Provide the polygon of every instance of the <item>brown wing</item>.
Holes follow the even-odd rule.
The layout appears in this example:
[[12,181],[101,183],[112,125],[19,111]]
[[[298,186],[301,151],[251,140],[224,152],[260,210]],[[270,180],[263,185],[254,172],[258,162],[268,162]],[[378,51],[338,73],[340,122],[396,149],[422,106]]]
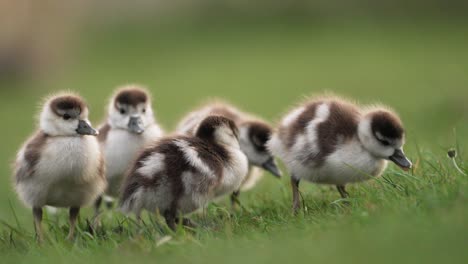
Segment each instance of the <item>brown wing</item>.
[[336,150],[336,147],[346,141],[351,139],[357,135],[357,131],[360,114],[358,108],[345,102],[335,101],[330,102],[330,114],[327,120],[319,124],[317,129],[319,150],[319,154],[315,155],[313,158],[317,163],[319,165],[324,162],[325,158]]
[[48,135],[42,132],[38,132],[29,140],[24,149],[23,158],[21,162],[17,161],[16,166],[15,175],[17,183],[18,182],[34,175],[35,170],[36,166],[39,161],[41,152],[47,140]]
[[308,123],[315,118],[316,112],[318,106],[324,102],[321,101],[315,101],[308,104],[305,109],[289,127],[281,126],[278,131],[280,136],[284,141],[287,147],[287,148],[291,148],[294,144],[298,135],[302,134],[305,130]]
[[101,143],[106,141],[107,137],[111,127],[110,126],[107,122],[106,124],[99,128],[98,142],[99,141]]
[[99,176],[104,179],[107,180],[106,175],[106,170],[105,161],[103,153],[100,153],[99,159],[98,172]]

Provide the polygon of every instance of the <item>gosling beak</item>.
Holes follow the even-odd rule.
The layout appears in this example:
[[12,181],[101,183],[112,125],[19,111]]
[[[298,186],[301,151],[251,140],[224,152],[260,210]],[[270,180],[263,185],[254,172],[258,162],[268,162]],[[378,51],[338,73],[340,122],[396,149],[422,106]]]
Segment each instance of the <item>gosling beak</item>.
[[268,161],[262,164],[262,168],[268,171],[272,174],[278,178],[280,178],[282,175],[281,171],[279,170],[275,161],[273,158],[270,158]]
[[100,133],[95,129],[94,129],[88,121],[83,120],[79,120],[78,127],[76,130],[77,133],[81,135],[89,135],[96,136]]
[[128,127],[129,131],[133,133],[140,134],[144,132],[143,124],[142,119],[138,116],[133,116],[132,118],[131,116],[128,125]]
[[402,149],[397,149],[391,157],[389,157],[389,159],[401,168],[406,171],[412,168],[412,164],[410,160],[406,157]]

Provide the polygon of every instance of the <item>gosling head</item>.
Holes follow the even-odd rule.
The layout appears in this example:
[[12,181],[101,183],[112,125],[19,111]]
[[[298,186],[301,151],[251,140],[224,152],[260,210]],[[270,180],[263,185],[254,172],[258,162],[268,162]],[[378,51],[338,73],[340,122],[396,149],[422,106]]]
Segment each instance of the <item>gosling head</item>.
[[240,149],[239,142],[239,132],[237,127],[234,122],[230,119],[220,116],[207,116],[200,124],[195,135],[200,138],[208,141],[214,143],[225,146],[233,146]]
[[239,124],[240,134],[240,146],[242,151],[244,152],[248,159],[250,164],[254,166],[260,167],[268,171],[273,175],[277,177],[281,177],[281,173],[273,157],[268,150],[266,145],[270,138],[273,132],[271,127],[267,124],[263,122],[259,121],[247,121]]
[[142,134],[148,126],[154,123],[153,111],[151,106],[151,102],[149,92],[140,86],[133,85],[129,85],[121,88],[116,92],[111,101],[108,110],[109,115],[108,119],[109,125],[113,128],[127,130],[132,133],[137,134]]
[[359,138],[364,147],[375,156],[384,159],[390,160],[403,169],[408,171],[412,166],[412,162],[404,155],[403,146],[405,142],[405,132],[401,121],[398,116],[390,111],[383,109],[377,109],[366,114],[361,122],[360,121],[358,132]]
[[54,96],[48,99],[44,106],[40,115],[40,127],[43,132],[51,136],[64,136],[97,135],[98,131],[92,127],[88,119],[88,109],[83,99],[77,95],[71,94],[61,94],[63,95]]

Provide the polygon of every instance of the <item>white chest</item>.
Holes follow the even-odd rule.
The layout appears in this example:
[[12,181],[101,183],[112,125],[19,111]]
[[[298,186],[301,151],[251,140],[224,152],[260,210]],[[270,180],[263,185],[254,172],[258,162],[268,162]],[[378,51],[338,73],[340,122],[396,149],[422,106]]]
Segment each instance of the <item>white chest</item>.
[[384,160],[376,158],[367,151],[357,142],[353,141],[342,145],[334,152],[326,158],[325,162],[319,168],[308,168],[302,167],[299,174],[302,174],[305,179],[314,182],[328,184],[344,185],[348,183],[352,183],[364,181],[376,176],[379,176],[388,163]]
[[49,139],[41,154],[41,157],[37,167],[37,175],[41,178],[48,179],[52,181],[60,179],[69,179],[73,181],[87,181],[90,177],[94,177],[99,167],[100,161],[100,150],[96,137],[85,136],[83,137],[57,137]]
[[121,182],[125,174],[132,165],[140,152],[149,144],[162,136],[162,131],[158,126],[154,125],[146,129],[146,131],[140,135],[132,133],[126,130],[116,129],[111,129],[103,146],[103,151],[106,163],[106,175],[109,183],[108,190],[108,194],[114,196],[118,195],[120,188]]
[[131,133],[125,130],[110,130],[107,139],[103,148],[103,152],[105,157],[107,170],[107,178],[120,177],[124,173],[136,157],[140,150],[144,147],[145,143],[145,138],[143,135],[139,135]]
[[29,206],[35,206],[40,207],[47,205],[60,207],[81,206],[86,205],[94,201],[98,195],[102,193],[106,186],[106,182],[100,174],[100,168],[102,160],[98,142],[95,137],[87,136],[82,137],[50,137],[41,152],[39,161],[35,168],[35,173],[30,177],[18,183],[16,189],[21,199]]

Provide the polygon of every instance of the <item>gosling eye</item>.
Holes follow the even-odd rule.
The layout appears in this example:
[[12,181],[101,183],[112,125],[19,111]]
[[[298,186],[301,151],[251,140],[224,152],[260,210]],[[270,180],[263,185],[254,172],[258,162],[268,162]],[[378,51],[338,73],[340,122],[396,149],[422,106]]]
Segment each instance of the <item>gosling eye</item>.
[[120,111],[120,115],[121,113],[122,115],[126,113],[126,110],[122,108],[118,111]]
[[380,140],[381,143],[385,146],[389,146],[390,144],[390,142],[386,140]]
[[72,117],[68,114],[64,114],[63,117],[64,120],[68,120]]
[[142,111],[142,113],[146,113],[146,108],[143,108]]

